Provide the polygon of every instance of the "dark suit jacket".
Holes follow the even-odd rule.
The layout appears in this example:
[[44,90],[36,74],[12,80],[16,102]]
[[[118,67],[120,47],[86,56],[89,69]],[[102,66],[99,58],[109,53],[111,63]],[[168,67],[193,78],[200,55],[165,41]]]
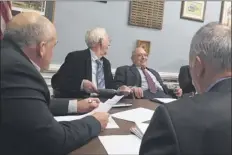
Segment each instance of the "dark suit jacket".
[[185,65],[187,66],[182,66],[180,69],[178,79],[180,88],[182,89],[183,93],[183,94],[195,92],[195,89],[192,83],[192,80],[189,69],[189,65]]
[[[101,129],[100,123],[92,116],[87,117],[80,120],[76,120],[69,122],[61,122],[59,123],[54,119],[52,114],[49,109],[51,106],[62,113],[62,111],[67,112],[67,100],[60,102],[56,98],[56,103],[52,103],[47,86],[43,78],[20,48],[16,44],[11,41],[5,41],[1,46],[1,115],[2,117],[0,129],[0,155],[62,155],[67,154],[77,148],[88,142],[92,138],[98,135]],[[57,109],[53,107],[59,107]]]
[[[80,51],[76,51],[69,53],[65,59],[65,61],[60,68],[56,74],[52,77],[52,81],[51,81],[53,89],[57,90],[59,91],[59,95],[55,95],[55,97],[71,98],[75,98],[86,97],[90,95],[84,92],[85,91],[81,91],[81,84],[83,79],[88,79],[86,80],[92,81],[92,73],[91,56],[90,51],[91,50],[87,49],[86,50]],[[107,89],[109,89],[114,88],[112,72],[111,71],[111,65],[109,61],[105,58],[103,56],[104,73],[105,81],[105,85]]]
[[185,97],[175,102],[159,106],[156,110],[152,118],[149,126],[143,138],[140,150],[140,155],[231,155],[231,79],[229,79],[216,84],[210,91],[201,95],[197,95],[193,97]]
[[[123,85],[132,86],[142,87],[141,86],[141,77],[139,72],[135,65],[131,65],[133,66],[122,66],[117,68],[115,74],[114,78],[114,82],[116,86],[116,88],[118,88]],[[157,78],[158,81],[161,85],[164,91],[164,93],[169,95],[173,97],[176,97],[172,90],[169,90],[165,84],[164,86],[164,84],[159,74],[159,73],[154,70],[150,68],[146,68]]]

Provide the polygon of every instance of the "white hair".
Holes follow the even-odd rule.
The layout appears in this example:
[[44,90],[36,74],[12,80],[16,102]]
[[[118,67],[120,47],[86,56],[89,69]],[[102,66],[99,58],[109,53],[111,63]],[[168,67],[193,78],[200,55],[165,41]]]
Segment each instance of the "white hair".
[[85,36],[85,40],[86,44],[88,47],[88,48],[92,48],[94,45],[99,43],[104,39],[107,34],[106,30],[104,28],[100,28],[98,27],[87,31]]
[[11,27],[9,28],[7,27],[4,32],[4,36],[5,38],[9,38],[16,43],[22,48],[40,43],[42,41],[48,41],[53,38],[52,37],[46,20],[42,17],[38,17],[37,21],[35,23],[31,23],[20,27]]
[[229,27],[225,25],[220,24],[217,22],[212,22],[208,24],[199,29],[194,36],[191,43],[190,54],[190,62],[192,61],[194,57],[198,56],[207,63],[210,64],[215,72],[230,71],[231,71],[231,27]]

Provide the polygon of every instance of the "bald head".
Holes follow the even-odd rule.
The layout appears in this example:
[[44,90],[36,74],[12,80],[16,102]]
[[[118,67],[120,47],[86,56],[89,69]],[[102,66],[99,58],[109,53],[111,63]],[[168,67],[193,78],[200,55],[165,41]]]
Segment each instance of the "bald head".
[[22,47],[29,46],[40,43],[42,41],[48,41],[52,39],[56,39],[56,31],[54,25],[45,17],[35,12],[25,12],[17,15],[12,18],[12,19],[7,25],[6,29],[4,33],[4,37],[8,37],[18,44],[18,45]]
[[40,15],[40,14],[33,12],[24,12],[26,13],[21,13],[13,17],[12,19],[7,25],[6,29],[4,33],[4,38],[8,38],[10,39],[19,46],[28,57],[28,58],[40,67],[40,69],[45,70],[43,69],[48,69],[53,54],[53,50],[56,44],[56,31],[54,25],[45,17]]

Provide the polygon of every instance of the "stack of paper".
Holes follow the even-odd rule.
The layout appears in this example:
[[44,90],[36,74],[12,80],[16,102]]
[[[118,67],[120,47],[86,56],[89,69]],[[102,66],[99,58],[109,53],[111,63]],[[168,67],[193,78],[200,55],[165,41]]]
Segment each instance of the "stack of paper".
[[134,135],[111,135],[109,136],[99,136],[99,139],[107,152],[107,154],[112,155],[138,155],[141,143],[141,139],[140,139]]
[[112,115],[111,116],[116,118],[125,120],[129,121],[142,123],[143,122],[148,121],[152,118],[154,111],[148,109],[142,108],[138,108],[134,109],[121,112],[116,113]]
[[137,124],[133,127],[131,127],[130,131],[135,134],[138,138],[142,139],[142,138],[146,131],[149,125],[150,124],[142,123],[135,123]]

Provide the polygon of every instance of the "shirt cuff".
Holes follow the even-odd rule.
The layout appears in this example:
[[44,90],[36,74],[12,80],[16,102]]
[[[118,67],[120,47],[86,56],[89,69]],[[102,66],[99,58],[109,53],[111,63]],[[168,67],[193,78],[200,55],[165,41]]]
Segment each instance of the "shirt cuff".
[[80,89],[83,90],[83,87],[84,81],[83,79],[81,85]]
[[68,111],[69,114],[73,113],[77,113],[77,108],[78,108],[77,104],[77,100],[69,100]]

